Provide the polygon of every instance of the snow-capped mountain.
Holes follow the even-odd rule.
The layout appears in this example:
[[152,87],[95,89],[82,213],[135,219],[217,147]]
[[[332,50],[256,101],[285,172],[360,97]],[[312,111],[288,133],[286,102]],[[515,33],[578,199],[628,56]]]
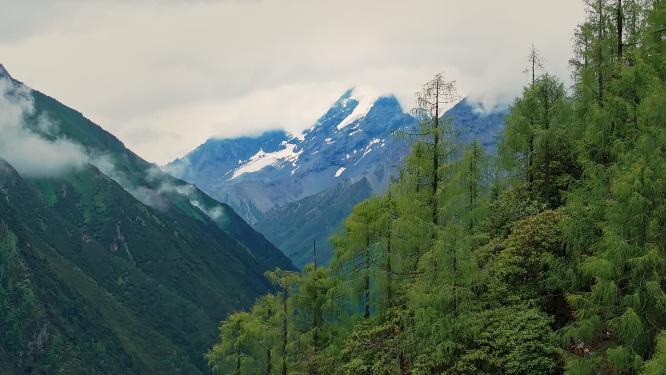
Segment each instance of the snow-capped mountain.
[[386,183],[390,170],[397,165],[407,149],[407,144],[392,135],[394,131],[414,124],[413,117],[404,112],[397,100],[392,96],[371,97],[361,94],[356,90],[348,90],[334,104],[312,127],[299,136],[291,136],[283,131],[271,131],[254,138],[211,139],[186,156],[171,163],[166,167],[170,172],[196,184],[220,199],[231,204],[240,214],[252,223],[256,223],[270,209],[316,194],[344,180],[356,181],[366,177],[374,189],[381,190]]
[[[304,255],[312,245],[312,241],[296,246],[293,238],[312,238],[312,230],[307,236],[290,229],[289,243],[280,244],[286,239],[277,233],[289,229],[280,227],[280,223],[292,222],[281,216],[290,215],[307,206],[309,215],[326,215],[326,208],[312,211],[318,202],[335,202],[345,208],[334,220],[311,219],[323,223],[321,232],[314,240],[320,243],[320,252],[329,252],[328,237],[355,203],[385,189],[390,177],[409,150],[409,140],[395,135],[396,130],[410,130],[417,126],[417,120],[404,110],[393,95],[373,96],[356,89],[350,89],[342,95],[314,125],[296,137],[280,130],[270,131],[256,137],[245,137],[230,139],[210,139],[182,158],[176,160],[165,167],[172,174],[196,185],[220,201],[228,203],[250,223],[265,230],[264,234],[279,246],[289,246],[281,249],[300,266],[312,258]],[[464,98],[448,112],[463,141],[478,139],[489,151],[493,152],[503,125],[504,112],[499,111],[484,116]],[[322,254],[324,260],[331,254]],[[354,193],[344,190],[353,188]]]

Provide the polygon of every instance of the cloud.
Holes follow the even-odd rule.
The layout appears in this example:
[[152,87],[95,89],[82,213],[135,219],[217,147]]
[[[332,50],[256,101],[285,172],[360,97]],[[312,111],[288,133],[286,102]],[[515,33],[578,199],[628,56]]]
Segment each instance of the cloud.
[[[99,171],[116,182],[135,198],[144,204],[160,210],[168,209],[168,201],[164,194],[175,193],[187,198],[191,204],[213,219],[217,219],[223,215],[223,207],[217,206],[208,209],[198,200],[195,187],[191,185],[177,185],[170,182],[158,166],[147,169],[145,176],[146,185],[134,183],[119,168],[111,155],[105,154],[89,156],[81,146],[65,138],[56,138],[57,126],[44,115],[36,115],[31,90],[24,85],[15,83],[2,76],[0,83],[0,157],[5,160],[24,177],[52,177],[57,176],[89,163],[96,167]],[[159,188],[153,189],[147,185],[159,183]],[[5,168],[5,164],[0,163],[0,168]]]
[[[219,219],[224,213],[222,206],[216,205],[210,208],[206,207],[199,199],[196,189],[193,185],[187,184],[176,184],[171,181],[171,177],[165,174],[160,167],[154,166],[145,171],[145,185],[133,183],[125,174],[116,167],[116,163],[110,155],[101,155],[91,159],[91,163],[102,173],[113,180],[136,199],[146,205],[161,211],[167,210],[169,206],[169,199],[165,196],[168,194],[177,194],[187,199],[191,205],[195,207],[214,220]],[[158,188],[149,188],[148,185],[154,185],[157,184]]]
[[[345,89],[356,86],[394,93],[406,108],[413,106],[413,93],[436,72],[443,71],[458,83],[460,93],[482,103],[485,108],[512,101],[527,79],[522,73],[532,42],[542,51],[547,70],[566,80],[569,76],[567,61],[571,54],[571,38],[575,25],[584,18],[582,0],[517,0],[495,1],[422,0],[326,1],[294,0],[234,1],[173,1],[59,2],[47,27],[41,24],[22,25],[22,36],[0,39],[4,62],[13,75],[73,106],[118,136],[131,148],[147,159],[162,164],[189,151],[210,136],[231,136],[256,133],[277,126],[296,132],[310,126]],[[21,5],[20,9],[0,13],[0,24],[14,21],[39,10],[39,6]]]
[[194,186],[189,184],[181,185],[176,185],[168,181],[164,181],[157,190],[160,194],[165,193],[176,193],[188,199],[191,205],[197,208],[212,219],[215,220],[219,219],[225,213],[222,207],[218,205],[208,208],[198,199],[197,192]]
[[[43,2],[39,5],[29,0],[24,1],[15,2],[10,6],[3,5],[3,14],[0,18],[0,40],[23,40],[46,30],[47,30],[57,16],[62,16],[63,7],[56,7],[54,3]],[[28,12],[31,17],[24,17]]]
[[[160,191],[132,182],[130,178],[123,172],[117,168],[116,163],[112,156],[106,154],[102,154],[91,158],[90,163],[97,168],[100,172],[108,177],[118,184],[127,192],[140,202],[146,205],[162,211],[168,209],[168,201],[162,195]],[[149,169],[147,176],[152,179],[154,175]]]
[[[56,176],[83,165],[88,159],[83,149],[78,145],[64,138],[46,139],[44,135],[53,135],[56,125],[43,116],[35,118],[35,112],[30,90],[22,85],[16,84],[5,78],[0,78],[0,141],[0,156],[6,160],[22,175],[28,177],[49,177]],[[27,122],[29,118],[34,122],[33,127],[28,126]],[[36,132],[32,129],[38,130],[41,134]]]

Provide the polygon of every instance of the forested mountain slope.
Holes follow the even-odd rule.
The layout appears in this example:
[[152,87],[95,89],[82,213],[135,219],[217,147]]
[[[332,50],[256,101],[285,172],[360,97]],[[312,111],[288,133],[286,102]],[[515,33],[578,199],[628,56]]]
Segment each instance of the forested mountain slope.
[[[286,269],[291,267],[289,260],[276,248],[260,234],[247,225],[228,205],[216,201],[195,187],[164,173],[155,165],[147,162],[128,149],[115,137],[87,119],[80,113],[37,91],[32,90],[31,94],[34,101],[34,113],[30,116],[34,120],[39,120],[43,116],[56,125],[49,129],[50,133],[43,136],[53,139],[63,138],[71,140],[83,146],[90,157],[90,162],[108,176],[115,180],[138,199],[150,206],[160,207],[168,203],[180,209],[188,216],[197,217],[204,213],[237,240],[243,244],[259,258],[267,260],[267,268],[280,267]],[[27,121],[26,125],[31,126],[33,130],[39,131],[40,121]]]
[[[263,272],[277,268],[294,269],[290,261],[274,246],[240,219],[231,208],[215,201],[192,186],[163,173],[128,150],[114,137],[73,110],[11,79],[3,68],[2,75],[3,136],[23,146],[34,145],[35,150],[16,150],[3,143],[2,156],[15,161],[20,169],[3,159],[0,163],[0,368],[3,373],[117,373],[208,373],[201,353],[215,340],[217,323],[232,311],[252,304],[256,298],[272,289]],[[56,151],[76,153],[77,163],[58,171],[43,169],[53,164],[44,157],[59,158],[57,154],[40,155],[38,146],[47,151],[64,144]]]
[[[355,207],[334,239],[335,256],[329,267],[307,266],[304,273],[276,272],[271,276],[281,291],[261,298],[250,311],[232,314],[220,328],[221,339],[207,355],[211,366],[216,372],[242,374],[277,370],[283,374],[634,374],[654,375],[666,373],[666,91],[666,1],[586,1],[588,18],[576,31],[574,57],[571,62],[575,80],[571,93],[557,77],[537,70],[511,108],[495,159],[489,156],[478,142],[467,145],[457,143],[449,126],[438,117],[440,97],[450,97],[455,85],[439,73],[418,93],[421,131],[397,178],[384,195],[365,200]],[[541,66],[538,52],[533,50],[527,63],[532,67]]]

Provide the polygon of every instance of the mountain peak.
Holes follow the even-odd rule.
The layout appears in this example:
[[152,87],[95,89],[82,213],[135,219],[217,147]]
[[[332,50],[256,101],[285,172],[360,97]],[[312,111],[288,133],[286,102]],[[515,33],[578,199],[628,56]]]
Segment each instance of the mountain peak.
[[346,92],[341,98],[338,103],[344,108],[350,105],[354,105],[352,112],[337,125],[337,129],[340,130],[357,120],[363,118],[371,110],[375,103],[381,96],[372,90],[362,89],[355,87],[353,87]]
[[345,91],[338,99],[335,104],[345,107],[353,101],[358,101],[370,99],[370,100],[375,99],[386,95],[381,95],[377,90],[367,87],[353,86]]
[[355,89],[355,87],[352,87],[348,89],[337,99],[336,103],[341,103],[344,101],[349,99],[352,95]]
[[8,71],[6,69],[3,64],[0,64],[0,78],[3,77],[9,78],[10,79],[12,78]]

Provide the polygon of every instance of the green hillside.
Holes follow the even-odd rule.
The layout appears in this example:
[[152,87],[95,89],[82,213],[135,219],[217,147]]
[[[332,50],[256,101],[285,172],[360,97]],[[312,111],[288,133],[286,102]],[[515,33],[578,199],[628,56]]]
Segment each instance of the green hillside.
[[205,222],[201,209],[208,212],[214,211],[218,214],[210,218],[231,236],[244,245],[259,259],[265,262],[269,268],[279,267],[285,269],[292,267],[288,258],[259,233],[255,231],[227,205],[216,201],[195,187],[160,171],[156,165],[147,162],[125,147],[117,138],[86,118],[80,113],[66,106],[54,99],[37,91],[32,91],[35,111],[28,125],[38,132],[39,120],[40,116],[45,116],[56,125],[53,131],[43,136],[53,139],[62,138],[70,139],[83,146],[93,159],[93,164],[99,167],[113,179],[121,183],[125,189],[143,196],[148,195],[148,204],[153,200],[180,209],[185,215]]
[[[31,91],[35,110],[25,123],[45,138],[69,140],[83,146],[91,163],[56,177],[24,178],[10,165],[0,158],[0,363],[0,373],[126,374],[131,373],[208,373],[202,353],[215,341],[217,324],[230,312],[251,305],[257,297],[273,289],[263,274],[277,267],[292,270],[291,262],[274,246],[240,219],[228,206],[220,204],[190,185],[166,175],[128,150],[114,137],[73,110],[38,92]],[[38,122],[45,116],[55,125],[45,133]]]

